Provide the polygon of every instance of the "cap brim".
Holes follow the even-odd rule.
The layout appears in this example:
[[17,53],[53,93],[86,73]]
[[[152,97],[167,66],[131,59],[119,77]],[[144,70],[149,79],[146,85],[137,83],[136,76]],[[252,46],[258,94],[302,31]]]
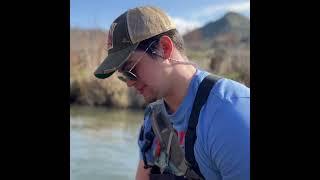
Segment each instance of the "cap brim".
[[98,79],[103,79],[107,78],[113,74],[120,66],[122,64],[127,60],[129,55],[137,48],[138,44],[137,42],[136,44],[135,44],[123,49],[109,54],[104,60],[98,67],[95,71],[94,73],[95,77],[100,78]]

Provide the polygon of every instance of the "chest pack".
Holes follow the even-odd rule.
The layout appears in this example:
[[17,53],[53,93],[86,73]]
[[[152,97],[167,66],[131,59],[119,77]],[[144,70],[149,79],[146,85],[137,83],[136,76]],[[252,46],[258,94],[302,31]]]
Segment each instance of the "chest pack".
[[[221,77],[212,74],[207,76],[206,76],[199,86],[193,105],[188,124],[188,128],[185,137],[185,152],[180,146],[178,137],[169,119],[167,119],[163,112],[160,104],[155,103],[150,105],[152,115],[151,113],[152,130],[145,135],[146,142],[141,150],[143,155],[144,164],[145,164],[144,168],[151,168],[150,180],[165,180],[163,179],[174,180],[184,179],[201,180],[204,178],[200,171],[194,155],[194,145],[197,137],[196,134],[196,129],[201,108],[206,102],[211,90],[214,85]],[[146,153],[151,147],[154,137],[158,138],[160,146],[160,152],[159,157],[155,159],[154,165],[151,166],[147,164],[146,157]]]

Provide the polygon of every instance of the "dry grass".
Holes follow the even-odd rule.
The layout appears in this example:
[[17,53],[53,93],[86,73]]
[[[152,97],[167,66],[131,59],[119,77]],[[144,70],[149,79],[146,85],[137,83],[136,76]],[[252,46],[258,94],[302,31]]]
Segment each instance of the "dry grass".
[[218,49],[216,50],[214,54],[211,58],[211,61],[209,66],[213,73],[219,74],[243,83],[249,87],[250,87],[250,49],[246,48],[236,47],[238,48]]
[[[70,103],[75,103],[95,106],[96,105],[110,106],[120,108],[124,108],[133,107],[137,108],[144,107],[145,105],[142,97],[137,95],[133,90],[126,87],[126,85],[119,80],[114,75],[107,80],[99,80],[94,77],[93,73],[96,68],[108,53],[105,51],[106,33],[100,30],[88,30],[72,29],[70,32]],[[196,62],[201,68],[220,75],[242,82],[248,86],[250,86],[250,65],[249,61],[250,57],[250,48],[234,47],[226,49],[221,48],[208,50],[199,52],[200,51],[187,50],[189,59]]]

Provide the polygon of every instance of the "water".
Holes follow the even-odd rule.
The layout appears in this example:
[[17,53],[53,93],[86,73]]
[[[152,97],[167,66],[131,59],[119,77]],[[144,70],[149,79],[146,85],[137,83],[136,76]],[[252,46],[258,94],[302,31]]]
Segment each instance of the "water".
[[137,139],[140,127],[143,120],[143,111],[115,110],[109,110],[106,108],[92,108],[88,107],[70,106],[70,180],[106,180],[110,179],[115,180],[125,180],[134,179],[139,155],[137,143]]

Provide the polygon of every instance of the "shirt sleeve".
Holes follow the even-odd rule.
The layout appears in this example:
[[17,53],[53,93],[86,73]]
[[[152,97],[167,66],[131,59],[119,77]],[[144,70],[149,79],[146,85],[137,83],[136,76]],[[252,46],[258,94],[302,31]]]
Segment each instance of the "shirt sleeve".
[[209,125],[208,137],[207,142],[208,142],[209,156],[211,159],[211,166],[217,168],[223,180],[250,180],[250,125],[249,108],[250,106],[249,101],[250,100],[245,98],[240,100],[233,104],[227,102],[223,103],[223,104],[215,114]]

